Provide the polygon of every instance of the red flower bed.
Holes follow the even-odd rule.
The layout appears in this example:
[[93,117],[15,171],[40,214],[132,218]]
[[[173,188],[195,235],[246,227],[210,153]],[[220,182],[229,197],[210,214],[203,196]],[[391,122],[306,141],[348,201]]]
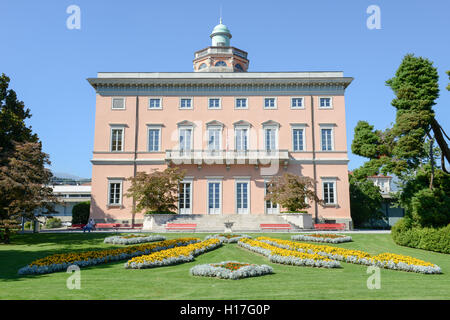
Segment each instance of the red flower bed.
[[216,267],[220,267],[225,268],[231,271],[235,271],[241,268],[242,267],[250,265],[250,264],[237,263],[229,262],[230,263],[222,264],[211,264],[211,266]]

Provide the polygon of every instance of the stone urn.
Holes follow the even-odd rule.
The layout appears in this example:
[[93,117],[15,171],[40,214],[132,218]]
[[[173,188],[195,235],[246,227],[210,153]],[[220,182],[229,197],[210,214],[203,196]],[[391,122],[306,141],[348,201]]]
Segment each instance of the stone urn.
[[227,233],[231,233],[232,231],[232,229],[231,229],[234,223],[235,222],[230,222],[228,221],[224,223],[225,227],[225,231],[223,232]]

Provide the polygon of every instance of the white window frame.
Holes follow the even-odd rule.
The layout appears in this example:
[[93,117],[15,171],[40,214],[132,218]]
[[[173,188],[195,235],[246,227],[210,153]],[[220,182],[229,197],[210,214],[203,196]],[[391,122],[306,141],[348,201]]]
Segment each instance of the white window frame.
[[[192,214],[193,212],[192,207],[193,199],[193,191],[194,185],[193,180],[194,182],[194,177],[184,177],[184,179],[179,183],[190,183],[190,200],[189,198],[190,213],[188,214]],[[178,209],[179,214],[181,209],[179,206],[178,208]],[[179,203],[177,204],[179,205]],[[180,194],[179,195],[180,197]]]
[[[194,108],[193,103],[194,105],[194,101],[193,97],[180,97],[179,100],[179,109],[182,110],[192,110]],[[182,106],[182,100],[186,100],[184,99],[189,99],[191,101],[190,106],[189,108],[183,107]]]
[[[335,149],[335,132],[334,127],[337,125],[333,124],[319,124],[320,130],[320,151],[323,152],[327,152],[334,151]],[[331,129],[331,150],[324,150],[323,147],[323,138],[322,140],[323,133],[323,129]]]
[[[235,182],[234,184],[235,188],[234,196],[235,198],[235,213],[238,214],[250,214],[251,212],[251,178],[249,177],[236,176],[235,178],[234,176]],[[240,183],[247,183],[248,187],[247,188],[247,212],[245,213],[238,213],[237,191],[237,184]]]
[[[219,151],[222,150],[222,138],[223,140],[222,134],[223,130],[223,126],[217,125],[207,125],[206,136],[207,142],[207,146],[206,146],[208,151]],[[213,131],[211,130],[218,131],[219,131],[219,138],[218,136],[219,142],[219,146],[218,150],[215,149],[211,150],[209,148],[210,144],[209,146],[210,131]]]
[[[159,125],[147,124],[147,152],[161,152],[162,148],[162,136],[161,138],[162,130],[162,125]],[[159,131],[158,138],[158,150],[150,150],[150,130],[157,130]]]
[[[333,109],[333,97],[331,96],[321,96],[319,97],[318,98],[318,105],[319,109]],[[321,99],[330,99],[330,106],[326,107],[322,107],[321,104]]]
[[[107,197],[108,201],[107,206],[109,207],[118,206],[122,206],[123,194],[123,178],[109,178],[107,179],[108,183],[107,191],[108,193]],[[119,203],[111,203],[111,184],[116,184],[116,183],[120,185],[119,199]]]
[[323,177],[321,178],[322,182],[322,200],[325,202],[325,183],[331,183],[333,184],[333,188],[334,194],[333,193],[334,198],[334,202],[332,203],[325,203],[325,205],[328,206],[334,206],[338,205],[337,196],[338,198],[337,189],[337,178],[335,177]]
[[[111,110],[125,110],[126,108],[126,98],[124,97],[111,97]],[[114,101],[115,99],[119,99],[123,100],[123,108],[114,108]]]
[[[223,206],[223,177],[208,177],[207,175],[206,180],[207,178],[206,189],[206,206],[207,214],[215,215],[216,214],[222,214]],[[209,210],[209,183],[219,183],[219,212],[217,213],[210,213]]]
[[[112,125],[111,123],[110,128],[110,152],[124,152],[125,148],[125,125]],[[122,130],[121,141],[121,150],[113,150],[113,130],[118,130],[116,129],[120,129]]]
[[[235,125],[234,128],[234,149],[235,151],[239,151],[246,152],[250,150],[250,126],[248,125]],[[237,147],[237,133],[236,135],[237,130],[241,130],[239,129],[246,129],[247,144],[247,148],[244,150],[238,150]]]
[[[163,103],[162,105],[163,100],[162,97],[150,97],[148,100],[148,109],[151,110],[162,110],[163,108]],[[159,100],[159,107],[151,107],[151,100]]]
[[[264,97],[263,100],[263,109],[268,110],[273,110],[277,109],[277,97]],[[266,107],[266,103],[265,105],[266,99],[274,99],[274,106],[272,107]]]
[[[279,126],[270,124],[272,125],[263,125],[263,137],[264,135],[263,142],[263,150],[266,151],[277,151],[279,148],[279,137],[278,139],[279,133]],[[274,140],[275,138],[274,150],[268,150],[266,149],[267,143],[267,139],[266,130],[268,129],[274,129],[275,131],[275,135]]]
[[[218,110],[222,109],[222,99],[219,97],[212,97],[208,98],[208,109],[211,110]],[[217,107],[211,107],[210,105],[210,101],[213,100],[219,100],[219,106]]]
[[[266,179],[268,178],[264,179],[264,198],[267,194],[267,188],[271,181],[271,179]],[[269,214],[267,208],[267,200],[264,199],[264,206],[264,210],[265,214]],[[280,212],[280,205],[278,203],[274,203],[277,205],[276,213],[274,214],[279,214]],[[273,203],[274,202],[270,201],[272,203],[272,207],[273,207]],[[273,214],[275,213],[270,213]]]
[[[305,105],[304,104],[305,100],[304,97],[291,97],[291,109],[296,109],[294,110],[301,109],[305,109]],[[301,99],[302,102],[300,107],[298,106],[294,106],[293,103],[294,99]]]
[[[238,110],[244,110],[248,109],[248,98],[246,97],[236,97],[235,100],[235,109]],[[246,106],[244,107],[238,107],[237,105],[237,101],[239,100],[245,100],[246,102]]]
[[[306,125],[304,124],[292,124],[291,127],[292,146],[292,152],[304,152],[307,150],[306,147]],[[295,150],[294,145],[295,147],[294,140],[294,130],[302,130],[303,142],[302,146],[302,150]]]
[[181,152],[181,139],[180,141],[181,134],[181,130],[186,129],[190,129],[191,131],[190,142],[190,146],[189,150],[184,150],[187,151],[191,152],[193,151],[194,141],[193,143],[194,137],[194,127],[191,125],[179,125],[178,128],[178,148]]

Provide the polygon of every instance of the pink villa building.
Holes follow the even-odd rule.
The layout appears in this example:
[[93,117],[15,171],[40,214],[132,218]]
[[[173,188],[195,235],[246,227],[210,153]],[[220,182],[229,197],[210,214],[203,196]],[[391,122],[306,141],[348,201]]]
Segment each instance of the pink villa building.
[[308,212],[313,221],[331,220],[345,223],[351,229],[344,91],[354,78],[343,76],[343,72],[247,72],[249,65],[247,53],[230,45],[231,32],[221,22],[211,33],[212,45],[196,52],[193,62],[194,72],[101,72],[94,78],[87,79],[96,91],[96,108],[92,182],[91,217],[98,222],[143,223],[144,213],[132,216],[133,200],[124,195],[131,184],[126,179],[141,171],[163,170],[169,166],[177,166],[186,170],[186,176],[180,187],[179,214],[166,219],[181,221],[207,218],[211,221],[233,220],[238,225],[245,216],[248,222],[290,220],[283,215],[283,208],[264,200],[267,184],[275,176],[288,172],[311,177],[316,181],[317,194],[327,203],[323,207],[312,202]]

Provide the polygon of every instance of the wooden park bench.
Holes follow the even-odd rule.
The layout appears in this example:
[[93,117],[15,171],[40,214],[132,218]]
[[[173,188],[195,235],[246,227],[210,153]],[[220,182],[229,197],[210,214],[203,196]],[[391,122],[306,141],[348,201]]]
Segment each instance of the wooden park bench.
[[267,229],[274,230],[289,230],[289,232],[292,228],[293,227],[289,224],[260,224],[260,228],[263,230],[269,230]]
[[314,224],[314,228],[317,230],[345,230],[346,224],[344,223],[321,223],[319,224]]

